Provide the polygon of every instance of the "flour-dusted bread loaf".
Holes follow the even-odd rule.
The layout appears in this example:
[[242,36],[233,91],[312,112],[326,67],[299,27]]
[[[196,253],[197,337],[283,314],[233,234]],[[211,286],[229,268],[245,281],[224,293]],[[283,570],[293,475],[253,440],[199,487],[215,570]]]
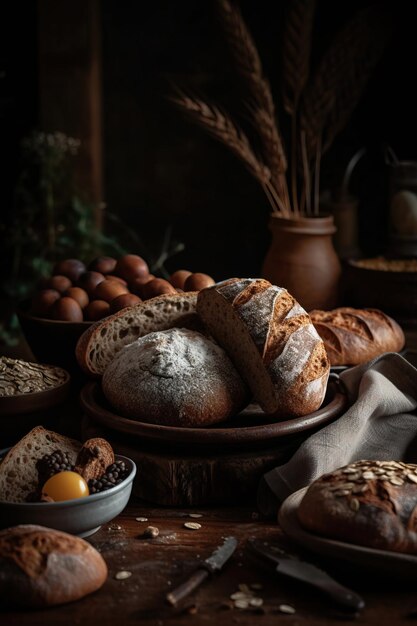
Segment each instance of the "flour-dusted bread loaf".
[[403,331],[396,321],[378,309],[357,309],[349,307],[342,307],[330,311],[314,310],[309,313],[315,327],[323,340],[332,366],[341,365],[355,365],[370,360],[382,353],[399,351],[405,346],[405,339]]
[[225,351],[213,341],[200,333],[186,329],[170,329],[165,331],[150,333],[122,349],[107,366],[102,381],[103,392],[112,406],[125,416],[142,421],[163,425],[193,427],[202,427],[224,420],[233,415],[245,406],[249,399],[248,390]]
[[308,531],[330,538],[383,550],[417,554],[417,465],[394,461],[359,461],[324,475],[312,483],[303,498],[298,509],[298,518],[301,525]]
[[329,363],[323,344],[308,315],[287,290],[272,284],[263,279],[233,278],[198,292],[197,311],[211,334],[227,352],[250,387],[255,398],[265,412],[280,418],[306,415],[318,409],[324,400],[329,372]]
[[8,452],[0,464],[0,501],[15,502],[24,502],[28,495],[36,490],[38,486],[38,472],[36,466],[36,462],[45,455],[50,454],[57,450],[67,453],[71,464],[75,464],[78,453],[81,448],[80,442],[46,429],[38,425],[14,445]]
[[0,531],[0,604],[14,605],[27,608],[38,608],[61,604],[77,600],[99,589],[104,583],[107,577],[107,566],[99,552],[84,540],[66,533],[35,525],[20,525]]
[[106,367],[121,348],[133,342],[137,339],[151,332],[163,330],[176,326],[182,326],[199,330],[199,320],[196,311],[197,292],[191,292],[165,294],[152,298],[132,307],[126,308],[94,324],[86,330],[77,342],[76,355],[79,365],[86,374],[93,377],[99,377],[103,374]]

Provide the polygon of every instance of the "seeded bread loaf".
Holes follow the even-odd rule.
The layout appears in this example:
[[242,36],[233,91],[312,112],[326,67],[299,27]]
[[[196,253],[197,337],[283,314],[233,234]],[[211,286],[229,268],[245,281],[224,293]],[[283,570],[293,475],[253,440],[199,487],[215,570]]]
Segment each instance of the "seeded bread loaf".
[[298,508],[298,518],[301,525],[308,531],[330,538],[383,550],[406,553],[417,554],[417,465],[392,461],[358,461],[321,477],[310,485]]
[[318,409],[322,403],[326,390],[329,373],[329,363],[324,346],[308,315],[287,290],[262,279],[234,278],[214,285],[199,292],[197,304],[198,313],[211,334],[226,351],[251,389],[255,399],[264,411],[279,418],[306,415]]
[[314,310],[309,313],[315,327],[323,340],[332,366],[341,365],[354,365],[368,361],[382,353],[399,351],[404,347],[405,341],[404,333],[396,321],[378,309],[358,309],[347,307],[343,307],[328,311]]
[[67,453],[71,464],[75,464],[78,453],[81,448],[80,442],[46,429],[41,426],[37,426],[26,435],[13,447],[8,452],[0,464],[0,501],[13,502],[24,502],[28,495],[38,488],[38,472],[36,468],[36,462],[45,455],[50,454],[57,450]]
[[195,312],[196,306],[197,292],[191,292],[165,294],[152,298],[132,307],[128,307],[98,322],[87,329],[77,342],[76,355],[79,365],[86,374],[93,377],[99,377],[103,374],[106,367],[121,348],[133,342],[137,339],[151,332],[163,330],[176,326],[181,326],[198,329],[199,325],[198,317]]
[[110,404],[125,416],[147,422],[172,426],[201,427],[224,420],[236,413],[246,405],[249,400],[249,391],[224,350],[213,341],[200,333],[186,329],[170,329],[164,331],[150,333],[122,349],[109,364],[104,373],[102,384],[103,391]]
[[38,608],[61,604],[77,600],[99,589],[104,583],[107,577],[107,566],[99,552],[84,540],[66,533],[35,525],[20,525],[0,531],[0,604],[31,608]]

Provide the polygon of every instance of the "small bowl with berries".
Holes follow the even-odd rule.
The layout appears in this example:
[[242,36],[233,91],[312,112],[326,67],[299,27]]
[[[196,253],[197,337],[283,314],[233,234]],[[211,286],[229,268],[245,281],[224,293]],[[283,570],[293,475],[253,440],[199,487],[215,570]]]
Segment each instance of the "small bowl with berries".
[[115,455],[109,441],[99,437],[90,439],[83,443],[46,429],[37,425],[12,448],[0,452],[0,529],[22,524],[37,524],[84,537],[91,535],[122,512],[129,500],[136,471],[135,463],[127,457]]
[[75,347],[79,338],[90,325],[125,308],[165,293],[175,293],[179,291],[193,291],[214,283],[210,276],[181,269],[173,272],[168,279],[158,277],[151,273],[147,261],[137,254],[126,254],[118,258],[103,256],[97,257],[87,264],[78,259],[64,259],[55,264],[51,275],[40,280],[30,300],[21,303],[17,311],[20,326],[32,352],[38,361],[58,365],[68,370],[73,376],[81,373],[75,355]]

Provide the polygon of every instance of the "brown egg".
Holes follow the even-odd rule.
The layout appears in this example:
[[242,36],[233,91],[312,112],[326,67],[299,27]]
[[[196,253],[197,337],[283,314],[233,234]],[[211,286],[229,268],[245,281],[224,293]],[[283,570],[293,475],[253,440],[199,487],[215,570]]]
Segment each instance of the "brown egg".
[[84,309],[88,305],[89,301],[89,297],[86,291],[79,287],[72,287],[65,291],[63,295],[70,297],[77,301],[81,308]]
[[155,278],[148,282],[143,285],[143,299],[149,299],[156,296],[164,294],[177,293],[175,288],[167,280],[160,278]]
[[64,296],[55,302],[51,309],[52,319],[73,322],[79,322],[83,321],[83,315],[82,310],[80,306],[77,301],[70,297]]
[[89,263],[88,270],[95,271],[103,274],[107,274],[113,272],[116,266],[117,260],[112,257],[106,256],[99,256]]
[[62,296],[57,290],[51,289],[45,289],[35,293],[32,299],[30,309],[30,313],[35,316],[44,317],[49,317],[53,304]]
[[127,286],[128,285],[127,281],[120,277],[112,274],[107,274],[105,278],[108,280],[112,280],[117,282],[125,286]]
[[142,302],[141,298],[131,293],[122,294],[113,299],[110,304],[110,313],[114,313],[124,308],[128,307],[133,306]]
[[94,291],[94,299],[103,300],[110,303],[115,298],[120,295],[130,293],[127,287],[115,281],[111,280],[104,280],[98,284]]
[[51,274],[56,275],[62,275],[67,277],[74,283],[78,280],[79,276],[86,270],[85,264],[78,259],[66,259],[56,263]]
[[215,280],[210,276],[206,274],[202,273],[193,273],[185,280],[184,287],[184,291],[198,291],[205,288],[215,284]]
[[149,275],[149,270],[148,265],[142,257],[132,254],[127,254],[118,259],[114,273],[119,276],[120,276],[129,282],[138,277],[143,277]]
[[89,303],[84,311],[85,318],[90,321],[95,321],[103,318],[110,314],[110,304],[102,300],[94,300]]
[[142,298],[143,298],[143,291],[144,285],[154,279],[156,277],[152,274],[147,275],[149,276],[141,277],[137,277],[131,281],[129,283],[129,287],[131,292],[137,295]]
[[184,285],[185,281],[192,273],[191,271],[185,270],[178,270],[171,274],[169,281],[173,286],[180,289],[184,289]]
[[81,274],[76,284],[76,286],[81,288],[85,290],[89,296],[91,298],[97,285],[101,282],[105,280],[104,275],[98,272],[92,271],[87,271]]
[[53,289],[57,291],[62,294],[68,289],[72,286],[72,282],[68,277],[61,275],[55,275],[50,277],[44,281],[44,289]]

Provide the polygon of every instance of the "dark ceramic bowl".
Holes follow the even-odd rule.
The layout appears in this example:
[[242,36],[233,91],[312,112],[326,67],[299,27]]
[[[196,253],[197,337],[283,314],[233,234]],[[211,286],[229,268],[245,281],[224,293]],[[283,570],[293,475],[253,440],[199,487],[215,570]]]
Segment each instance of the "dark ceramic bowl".
[[17,316],[24,336],[35,358],[40,362],[48,363],[60,366],[67,370],[73,375],[81,375],[81,370],[78,365],[75,355],[75,348],[78,340],[84,331],[94,323],[89,321],[73,322],[54,320],[36,317],[28,313],[29,302],[22,302],[17,310]]
[[[118,485],[106,491],[81,498],[59,502],[45,503],[13,503],[0,501],[0,528],[5,528],[21,524],[34,524],[49,527],[83,537],[87,537],[97,531],[101,525],[110,521],[122,512],[129,500],[136,471],[136,465],[130,458],[115,454],[116,460],[123,460],[130,469],[129,476]],[[8,451],[4,449],[0,454],[0,458]]]

